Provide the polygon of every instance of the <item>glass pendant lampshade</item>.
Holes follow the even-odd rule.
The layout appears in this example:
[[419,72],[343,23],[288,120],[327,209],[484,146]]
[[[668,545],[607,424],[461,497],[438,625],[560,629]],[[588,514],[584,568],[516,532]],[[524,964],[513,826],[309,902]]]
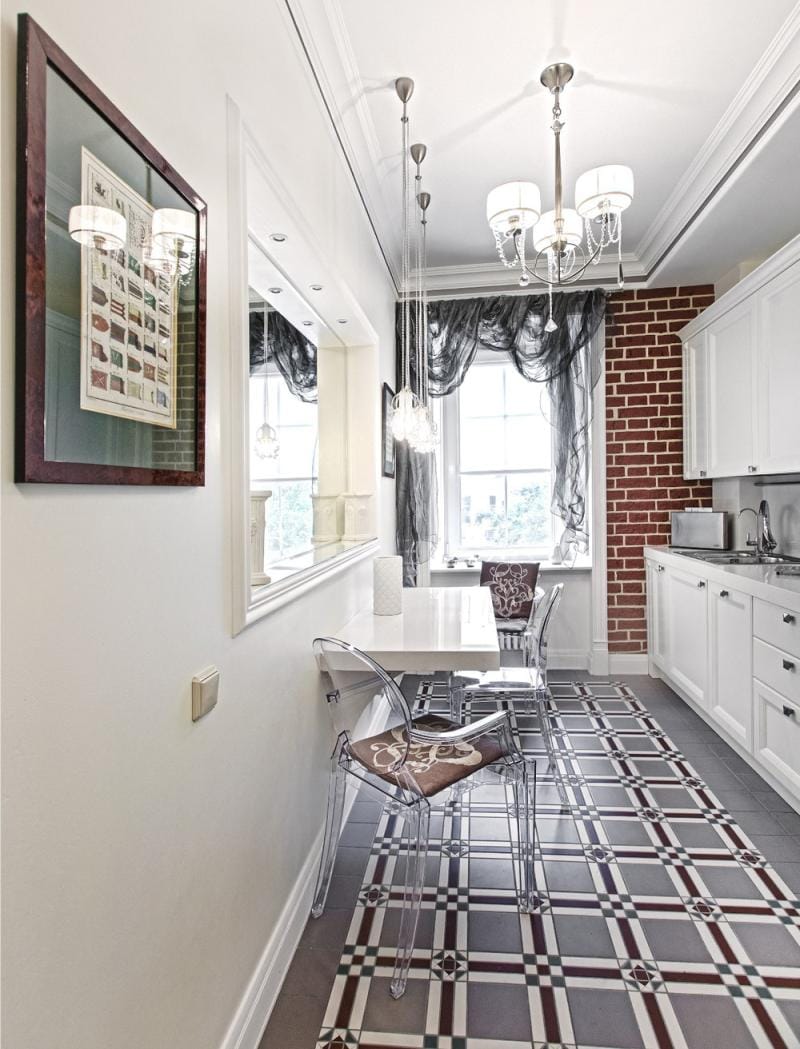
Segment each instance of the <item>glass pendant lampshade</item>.
[[[533,232],[533,242],[534,250],[538,253],[552,248],[559,237],[555,227],[555,210],[543,214],[535,226]],[[575,210],[566,208],[562,210],[563,224],[560,239],[566,242],[565,246],[575,248],[581,244],[583,233],[583,226],[581,218]]]
[[496,186],[487,196],[487,220],[492,230],[497,234],[508,234],[517,229],[526,230],[534,226],[539,219],[541,212],[541,200],[539,188],[533,182],[515,181]]
[[409,440],[415,435],[416,421],[416,410],[419,404],[417,397],[409,387],[404,387],[394,398],[392,404],[391,429],[395,439],[399,441]]
[[144,246],[143,252],[144,262],[158,273],[170,279],[174,277],[178,269],[178,261],[175,251],[162,240],[155,241],[151,239]]
[[620,213],[631,204],[634,194],[634,180],[631,168],[624,165],[606,165],[586,171],[577,179],[575,189],[575,203],[577,212],[582,218],[593,219],[605,214]]
[[280,445],[275,429],[267,423],[263,423],[258,429],[255,436],[255,451],[259,458],[264,459],[277,459],[280,451]]
[[123,215],[109,208],[87,205],[78,205],[70,209],[68,220],[69,235],[80,244],[91,246],[103,251],[113,251],[125,246],[127,235],[127,224]]

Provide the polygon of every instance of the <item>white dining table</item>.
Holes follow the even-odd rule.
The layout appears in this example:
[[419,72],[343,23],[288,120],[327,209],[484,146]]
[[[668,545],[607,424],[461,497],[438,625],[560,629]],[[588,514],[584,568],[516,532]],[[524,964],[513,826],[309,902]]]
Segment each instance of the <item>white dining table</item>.
[[500,668],[500,653],[491,596],[488,587],[469,586],[465,587],[432,587],[404,588],[402,613],[394,616],[375,615],[371,607],[357,614],[336,633],[336,637],[362,650],[390,672],[426,673],[463,670],[494,670]]

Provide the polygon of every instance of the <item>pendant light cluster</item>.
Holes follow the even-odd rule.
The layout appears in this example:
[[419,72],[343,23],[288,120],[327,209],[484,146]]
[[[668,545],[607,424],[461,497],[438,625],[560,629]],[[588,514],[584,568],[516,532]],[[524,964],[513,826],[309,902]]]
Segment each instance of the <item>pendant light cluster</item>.
[[[396,79],[395,88],[403,107],[401,121],[402,138],[401,161],[402,183],[401,327],[400,335],[402,386],[392,403],[391,427],[394,439],[407,442],[414,451],[427,454],[434,451],[437,441],[437,432],[429,399],[428,353],[427,230],[427,212],[431,199],[430,193],[422,191],[421,165],[428,151],[423,143],[411,144],[407,105],[414,89],[414,81],[406,76]],[[415,295],[413,303],[410,297],[412,241],[415,258]],[[411,366],[412,352],[415,356],[416,374],[412,385]],[[412,194],[410,167],[412,160],[416,167]],[[414,322],[412,334],[412,308],[414,312]]]
[[[557,326],[552,317],[552,290],[573,283],[582,277],[589,265],[598,263],[606,247],[617,246],[618,286],[624,285],[622,261],[622,213],[634,200],[634,180],[632,170],[624,165],[606,165],[584,172],[575,183],[575,209],[564,207],[561,150],[562,115],[561,95],[575,73],[571,65],[562,62],[550,65],[542,72],[540,80],[553,96],[551,128],[554,136],[554,209],[542,214],[540,190],[534,182],[516,181],[497,186],[487,196],[487,221],[494,235],[499,258],[505,267],[521,267],[519,285],[524,288],[532,281],[546,283],[550,293],[550,314],[545,331],[555,331]],[[526,233],[531,230],[533,257],[526,258]],[[511,247],[511,259],[506,256],[506,244]]]

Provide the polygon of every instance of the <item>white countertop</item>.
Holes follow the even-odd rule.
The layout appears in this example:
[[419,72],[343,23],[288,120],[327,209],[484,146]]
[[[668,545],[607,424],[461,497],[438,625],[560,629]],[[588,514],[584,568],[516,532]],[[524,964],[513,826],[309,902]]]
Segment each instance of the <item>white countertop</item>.
[[403,590],[403,613],[396,616],[375,616],[370,608],[359,613],[339,630],[336,636],[369,654],[386,669],[392,672],[432,673],[438,670],[491,670],[499,668],[500,660],[498,640],[490,592],[487,587],[433,587],[407,588]]
[[643,549],[645,557],[689,572],[703,579],[722,584],[800,614],[800,576],[785,576],[776,574],[781,565],[726,565],[712,564],[699,559],[678,553],[666,546],[648,546]]

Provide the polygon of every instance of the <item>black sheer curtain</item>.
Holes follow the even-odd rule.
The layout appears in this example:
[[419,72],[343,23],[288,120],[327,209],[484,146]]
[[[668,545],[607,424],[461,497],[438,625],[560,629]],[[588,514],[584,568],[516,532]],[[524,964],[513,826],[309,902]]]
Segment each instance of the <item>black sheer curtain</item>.
[[[518,372],[528,381],[546,384],[551,405],[551,424],[555,430],[552,484],[552,509],[565,528],[552,557],[562,561],[572,548],[587,548],[586,495],[589,469],[588,428],[591,416],[591,393],[601,373],[602,351],[593,338],[606,313],[606,293],[601,289],[554,294],[552,308],[555,331],[545,330],[550,311],[547,295],[528,295],[434,301],[428,307],[429,345],[428,365],[431,396],[442,397],[458,389],[479,350],[509,354]],[[422,466],[415,461],[421,458],[402,441],[397,447],[397,547],[404,559],[406,584],[414,585],[418,567],[435,537],[435,485],[425,486],[435,475],[435,468]],[[412,345],[415,340],[416,310],[411,309]],[[399,355],[399,309],[397,315],[397,342]]]
[[257,309],[249,312],[249,349],[251,374],[260,369],[269,361],[273,360],[291,392],[306,404],[316,402],[318,398],[317,367],[317,348],[277,311]]

